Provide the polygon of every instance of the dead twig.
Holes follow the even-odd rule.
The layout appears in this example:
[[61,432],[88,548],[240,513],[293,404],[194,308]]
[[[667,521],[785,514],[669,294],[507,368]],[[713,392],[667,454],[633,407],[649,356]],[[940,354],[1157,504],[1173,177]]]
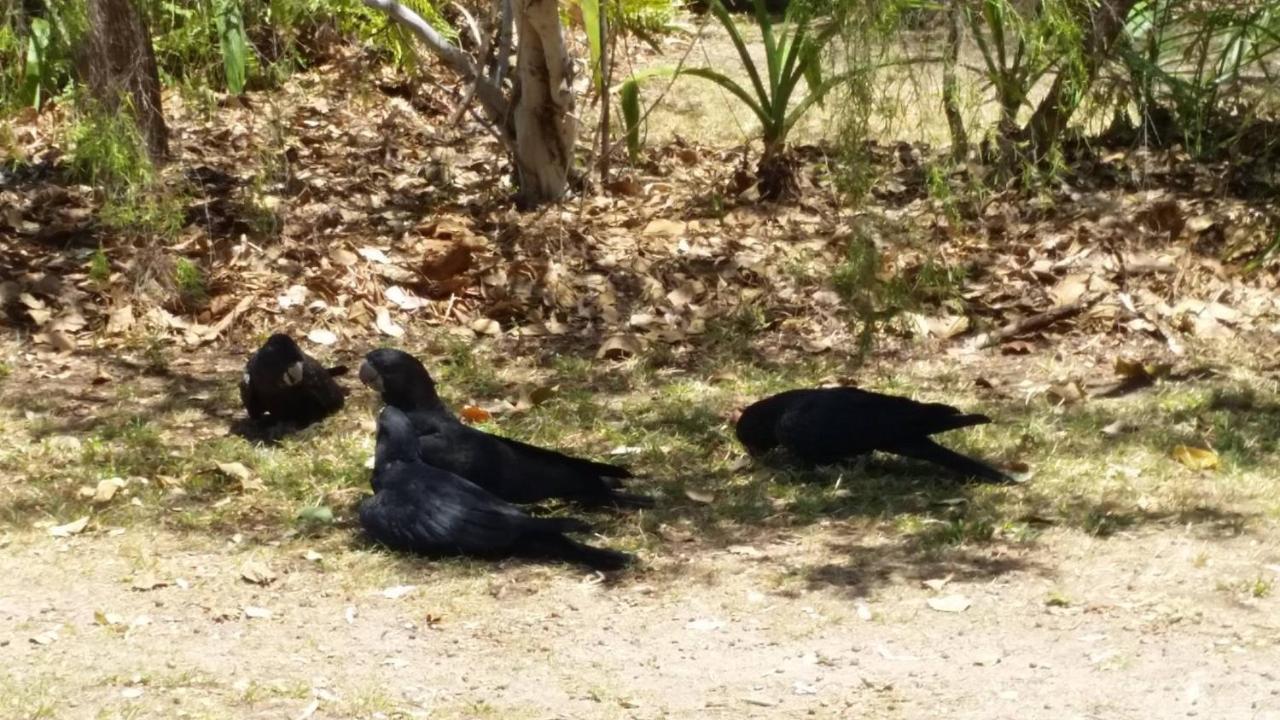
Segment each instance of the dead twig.
[[974,341],[974,348],[983,349],[997,345],[1015,337],[1047,327],[1057,322],[1074,316],[1087,309],[1101,299],[1102,293],[1085,295],[1075,301],[1010,323],[996,330],[977,336]]

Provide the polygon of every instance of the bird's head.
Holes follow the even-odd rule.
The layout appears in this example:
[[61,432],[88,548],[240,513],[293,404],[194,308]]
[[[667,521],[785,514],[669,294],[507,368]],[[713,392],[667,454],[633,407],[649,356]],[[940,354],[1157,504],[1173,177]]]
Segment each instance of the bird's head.
[[368,353],[359,370],[359,378],[362,383],[379,393],[386,404],[407,411],[435,406],[440,402],[435,390],[435,383],[422,363],[410,354],[397,349],[383,348]]
[[777,447],[778,441],[776,437],[775,428],[779,413],[773,411],[772,406],[759,402],[736,411],[735,426],[735,435],[750,455],[757,456],[767,453]]
[[411,421],[405,413],[393,406],[387,405],[378,416],[376,438],[374,471],[375,477],[389,464],[395,462],[411,462],[419,459],[417,437]]
[[287,387],[295,386],[302,381],[304,374],[304,354],[293,339],[284,333],[276,333],[271,336],[265,344],[263,349],[277,367],[283,367],[281,382]]

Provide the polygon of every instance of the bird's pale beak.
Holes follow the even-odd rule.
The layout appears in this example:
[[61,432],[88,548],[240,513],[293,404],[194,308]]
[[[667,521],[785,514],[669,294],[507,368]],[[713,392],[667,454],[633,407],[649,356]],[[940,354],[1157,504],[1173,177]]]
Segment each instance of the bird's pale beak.
[[362,383],[379,393],[384,391],[382,379],[379,374],[367,360],[361,365],[358,376]]
[[304,374],[303,363],[300,361],[289,366],[284,375],[284,382],[286,386],[294,386],[301,382]]

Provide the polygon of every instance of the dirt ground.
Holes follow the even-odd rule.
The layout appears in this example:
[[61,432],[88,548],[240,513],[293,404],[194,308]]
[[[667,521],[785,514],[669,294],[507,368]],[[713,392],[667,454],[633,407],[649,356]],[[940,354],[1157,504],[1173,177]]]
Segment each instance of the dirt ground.
[[[1280,495],[1268,470],[1280,446],[1275,353],[1280,314],[1272,270],[1236,274],[1250,247],[1275,236],[1252,206],[1222,199],[1215,168],[1171,164],[1152,183],[1204,182],[1192,192],[1082,183],[1056,214],[1012,194],[970,215],[929,194],[916,160],[887,169],[879,225],[867,223],[887,259],[855,287],[890,269],[919,278],[956,267],[945,305],[912,312],[917,344],[875,355],[868,370],[829,356],[854,345],[844,300],[830,290],[833,270],[853,267],[851,217],[825,185],[796,207],[758,207],[721,196],[738,156],[714,149],[746,137],[741,112],[705,85],[672,96],[653,117],[650,169],[632,167],[618,189],[536,217],[509,212],[491,141],[441,124],[449,112],[350,89],[350,69],[323,68],[270,95],[282,139],[270,145],[263,114],[235,103],[206,110],[169,103],[184,168],[203,178],[199,207],[210,227],[188,225],[178,248],[207,265],[208,306],[181,317],[133,302],[150,257],[129,239],[82,231],[98,200],[36,172],[13,195],[28,200],[0,248],[24,322],[0,350],[0,720],[154,718],[869,718],[1280,720]],[[454,400],[493,403],[510,434],[596,456],[624,446],[661,502],[651,513],[603,523],[601,543],[637,552],[639,567],[606,580],[565,566],[404,559],[360,543],[348,506],[364,490],[370,421],[363,404],[279,452],[228,437],[241,361],[269,327],[342,338],[307,345],[347,363],[382,342],[423,352],[442,335],[465,337],[430,351]],[[1007,417],[966,441],[1037,471],[1028,485],[955,499],[977,510],[946,515],[951,490],[917,468],[886,501],[881,476],[861,473],[855,490],[793,490],[744,468],[723,417],[749,393],[838,380],[941,399]],[[1107,297],[1071,323],[1019,340],[1016,353],[960,351],[956,316],[979,329],[1080,300],[1088,290]],[[1114,381],[1117,362],[1130,357],[1177,372],[1146,378],[1132,404],[1093,394],[1089,380]],[[256,499],[209,482],[214,462],[245,462],[266,485]],[[77,492],[116,475],[145,476],[147,489],[99,507]],[[296,529],[298,505],[334,505],[338,522],[311,536]],[[1221,468],[1202,472],[1171,460],[1173,446],[1221,451]],[[630,360],[604,359],[602,339],[624,332],[645,341]],[[729,65],[731,45],[698,44],[690,64]],[[462,362],[486,343],[506,375]],[[1186,370],[1206,359],[1193,340],[1215,350],[1212,382]],[[925,548],[921,529],[950,523],[957,536]],[[813,113],[796,139],[820,138],[830,116]],[[533,390],[557,397],[536,410],[512,411]],[[89,513],[89,527],[57,538],[51,528]],[[33,128],[28,142],[42,153],[55,128]],[[157,485],[168,475],[188,499],[177,503]],[[1145,156],[1099,170],[1127,177]],[[694,507],[691,493],[711,491],[720,504]],[[669,135],[713,145],[657,147]],[[425,178],[434,163],[454,170],[453,179]],[[680,58],[689,40],[673,39],[664,59]],[[1127,522],[1091,524],[1113,506]],[[561,333],[584,347],[536,342]],[[98,249],[106,280],[88,277]],[[444,268],[459,247],[467,268]],[[685,530],[653,539],[669,523]]]
[[[0,655],[4,662],[2,715],[12,718],[343,718],[347,717],[688,718],[706,717],[1037,718],[1280,718],[1280,621],[1274,597],[1256,598],[1237,587],[1242,578],[1272,582],[1280,572],[1280,548],[1272,537],[1205,524],[1146,528],[1100,540],[1071,531],[1046,533],[1034,548],[983,547],[980,556],[921,565],[895,565],[893,538],[867,537],[835,522],[769,542],[707,554],[694,549],[609,585],[567,569],[513,563],[460,581],[426,562],[404,561],[375,574],[352,572],[369,552],[340,546],[317,553],[299,538],[261,544],[133,529],[56,539],[43,532],[6,535],[0,561]],[[932,608],[927,601],[959,595],[972,604],[958,614]],[[268,587],[245,581],[246,569],[266,565],[278,576]],[[921,583],[955,576],[938,591]]]

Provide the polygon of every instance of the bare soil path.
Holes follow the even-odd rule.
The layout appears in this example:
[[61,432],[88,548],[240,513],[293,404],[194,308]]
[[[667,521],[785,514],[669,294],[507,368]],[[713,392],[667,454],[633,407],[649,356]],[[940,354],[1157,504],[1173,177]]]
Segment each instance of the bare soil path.
[[[595,582],[569,569],[510,563],[491,573],[399,560],[361,548],[328,547],[310,556],[304,539],[262,545],[133,529],[56,539],[42,533],[11,535],[0,558],[0,652],[4,669],[0,715],[13,718],[535,717],[539,718],[852,717],[893,718],[1280,718],[1280,616],[1274,595],[1252,591],[1280,575],[1280,549],[1274,540],[1208,524],[1146,528],[1103,540],[1072,531],[1051,531],[1033,548],[983,547],[984,562],[953,562],[945,552],[933,565],[893,566],[893,542],[830,523],[764,544],[667,558],[614,585]],[[972,605],[958,614],[932,609],[928,600],[961,595]],[[278,576],[268,587],[250,583],[242,576],[263,565]],[[922,581],[957,575],[937,592]]]

